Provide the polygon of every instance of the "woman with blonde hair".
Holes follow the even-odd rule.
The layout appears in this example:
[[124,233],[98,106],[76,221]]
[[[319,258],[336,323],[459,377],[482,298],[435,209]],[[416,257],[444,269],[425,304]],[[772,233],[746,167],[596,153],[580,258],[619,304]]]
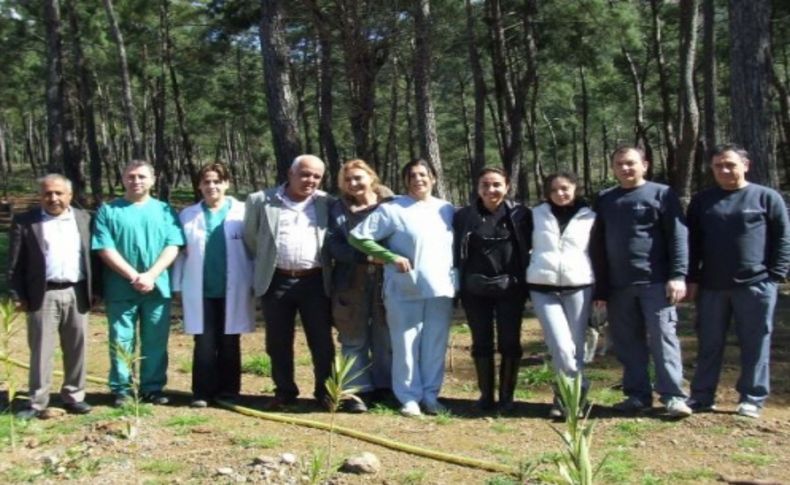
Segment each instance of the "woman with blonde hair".
[[391,386],[391,347],[382,298],[383,261],[370,257],[354,248],[348,242],[348,233],[381,203],[391,199],[393,195],[389,189],[381,184],[375,171],[363,160],[355,159],[344,163],[338,174],[338,186],[341,192],[339,199],[331,206],[327,239],[327,245],[334,262],[332,285],[332,312],[343,356],[356,359],[350,375],[359,374],[350,384],[358,389],[362,401],[346,400],[344,406],[345,411],[358,413],[367,411],[367,403],[383,396]]

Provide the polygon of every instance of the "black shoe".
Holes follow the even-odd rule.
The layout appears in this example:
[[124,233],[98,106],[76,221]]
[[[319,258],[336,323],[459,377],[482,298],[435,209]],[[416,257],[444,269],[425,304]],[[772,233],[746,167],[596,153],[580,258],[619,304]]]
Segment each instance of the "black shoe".
[[514,407],[514,393],[516,388],[518,377],[518,373],[520,366],[520,357],[503,357],[500,364],[499,383],[499,403],[498,410],[502,413],[509,413],[513,411]]
[[35,418],[39,418],[42,411],[31,408],[27,408],[16,413],[14,418],[21,421],[27,421]]
[[81,401],[82,402],[66,403],[64,404],[64,408],[68,414],[84,415],[91,412],[92,408],[87,402]]
[[117,408],[121,408],[127,405],[131,400],[130,396],[129,396],[125,394],[115,394],[114,397],[113,403],[113,407]]
[[363,399],[359,397],[359,400],[353,399],[348,399],[344,400],[341,406],[342,411],[353,414],[359,414],[364,413],[368,411],[368,408]]
[[480,397],[476,403],[477,408],[482,411],[490,411],[496,408],[494,398],[495,376],[495,366],[493,356],[489,357],[474,358],[474,362],[477,376],[478,386],[480,393]]
[[164,393],[160,392],[152,392],[143,395],[141,401],[147,403],[158,405],[165,405],[169,404],[169,399]]

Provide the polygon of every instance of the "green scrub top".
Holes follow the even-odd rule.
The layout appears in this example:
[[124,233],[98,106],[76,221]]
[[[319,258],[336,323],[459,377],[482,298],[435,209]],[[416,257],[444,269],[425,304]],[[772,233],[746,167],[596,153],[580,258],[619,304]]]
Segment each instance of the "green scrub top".
[[206,239],[203,272],[203,298],[225,298],[226,294],[227,270],[226,243],[224,231],[224,223],[230,207],[230,201],[228,198],[221,208],[213,213],[205,204],[201,202],[206,228]]
[[[176,214],[168,204],[153,198],[141,204],[136,204],[122,198],[102,205],[96,215],[91,245],[93,250],[114,249],[138,272],[144,272],[154,264],[167,246],[183,246],[185,242],[184,234]],[[104,299],[108,301],[119,301],[139,298],[141,294],[133,288],[131,282],[105,265],[103,276]],[[170,273],[168,269],[161,273],[155,283],[160,297],[171,298]]]

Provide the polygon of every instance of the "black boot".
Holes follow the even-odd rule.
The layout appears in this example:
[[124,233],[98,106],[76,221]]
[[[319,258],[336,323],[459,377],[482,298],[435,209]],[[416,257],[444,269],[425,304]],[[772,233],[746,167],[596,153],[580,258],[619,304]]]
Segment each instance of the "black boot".
[[520,357],[506,357],[502,356],[500,367],[499,398],[499,411],[505,413],[511,412],[514,407],[514,393],[518,378],[518,373],[520,365]]
[[474,358],[474,362],[477,375],[478,386],[481,394],[479,399],[475,405],[482,411],[489,411],[493,410],[495,406],[494,397],[495,375],[495,365],[493,356],[489,357],[480,357]]

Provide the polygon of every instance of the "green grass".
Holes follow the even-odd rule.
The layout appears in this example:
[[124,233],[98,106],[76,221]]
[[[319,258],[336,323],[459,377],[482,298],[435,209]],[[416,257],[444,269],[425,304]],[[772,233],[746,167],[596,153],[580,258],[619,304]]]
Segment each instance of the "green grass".
[[394,416],[398,415],[398,410],[396,409],[380,403],[375,403],[372,408],[369,409],[369,413],[373,415],[382,416]]
[[454,335],[463,335],[470,334],[471,332],[470,328],[465,324],[454,324],[450,329],[451,334]]
[[405,473],[404,473],[397,478],[397,482],[404,485],[415,485],[424,483],[426,479],[427,473],[424,469],[413,469]]
[[254,448],[265,449],[269,449],[277,447],[281,445],[282,441],[278,436],[262,435],[260,436],[251,437],[243,436],[234,436],[231,440],[234,445],[240,446],[246,449]]
[[[135,409],[134,405],[131,401],[126,403],[123,407],[111,409],[107,414],[107,417],[113,419],[123,417],[135,417]],[[139,417],[147,417],[153,415],[153,404],[141,403],[139,406]]]
[[733,461],[742,465],[755,466],[761,467],[773,464],[776,458],[763,452],[736,452],[731,455]]
[[449,410],[444,411],[440,412],[434,417],[434,422],[438,425],[442,426],[451,424],[455,422],[455,418]]
[[541,387],[551,385],[554,381],[554,372],[546,361],[540,366],[524,367],[519,370],[519,381],[530,387]]
[[196,426],[208,423],[211,419],[207,416],[195,415],[188,415],[174,416],[165,421],[164,425],[170,427],[189,427]]
[[259,354],[246,358],[242,364],[242,372],[244,373],[251,374],[263,377],[271,377],[271,360],[267,354]]
[[667,483],[677,483],[681,482],[696,483],[705,481],[710,482],[718,479],[719,474],[711,470],[706,469],[692,468],[694,469],[682,470],[677,470],[667,473]]
[[637,468],[637,464],[630,452],[621,448],[610,451],[605,462],[601,468],[599,483],[629,483],[633,482],[633,473]]
[[154,459],[149,461],[144,462],[139,465],[140,470],[157,475],[173,475],[183,470],[185,466],[185,463],[163,459]]
[[312,365],[312,359],[310,355],[308,354],[304,354],[296,357],[295,362],[296,366],[303,367],[313,366]]
[[589,397],[590,401],[596,405],[605,406],[610,406],[622,400],[623,396],[621,392],[608,388],[600,388],[598,389],[592,388]]
[[513,432],[513,427],[508,424],[502,420],[496,420],[491,424],[490,429],[497,434],[505,434]]
[[192,362],[191,358],[186,357],[182,357],[177,360],[176,365],[176,370],[180,373],[185,374],[189,374],[192,370]]

